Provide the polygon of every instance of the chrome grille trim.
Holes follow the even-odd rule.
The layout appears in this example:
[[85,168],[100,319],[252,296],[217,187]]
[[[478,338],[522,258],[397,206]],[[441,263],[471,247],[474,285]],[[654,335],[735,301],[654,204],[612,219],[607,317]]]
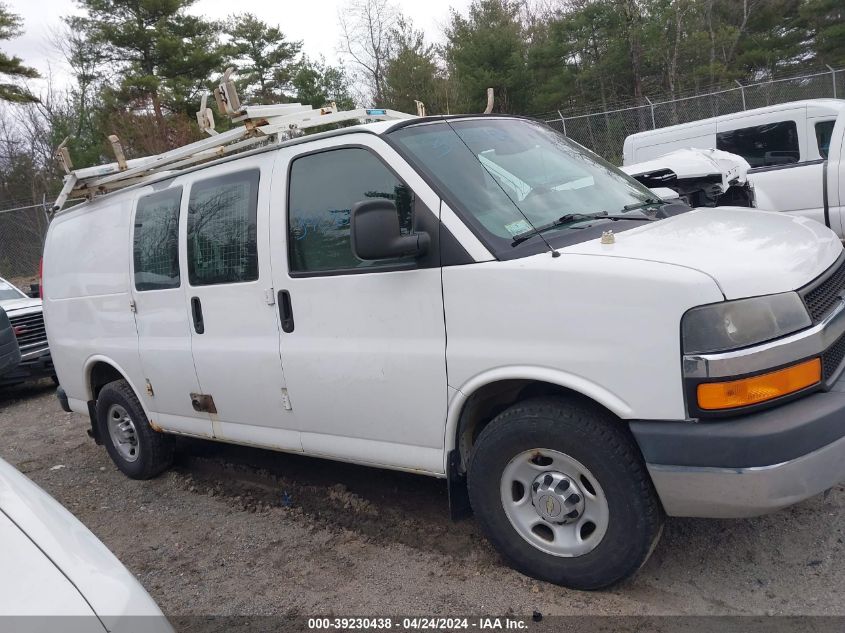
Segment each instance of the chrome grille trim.
[[[42,311],[20,315],[10,314],[9,319],[15,332],[22,355],[33,348],[42,348],[47,346],[47,339],[45,326]],[[18,328],[23,328],[22,332],[18,333]]]
[[799,294],[804,302],[813,323],[817,323],[824,319],[835,306],[845,292],[845,253],[843,253],[832,266],[819,277],[809,284],[798,290]]
[[[824,319],[812,327],[780,339],[759,345],[738,350],[713,354],[685,355],[683,359],[683,376],[689,378],[709,378],[739,376],[786,365],[799,360],[822,354],[837,343],[845,334],[845,300],[840,299]],[[835,361],[832,357],[828,362],[828,367]]]

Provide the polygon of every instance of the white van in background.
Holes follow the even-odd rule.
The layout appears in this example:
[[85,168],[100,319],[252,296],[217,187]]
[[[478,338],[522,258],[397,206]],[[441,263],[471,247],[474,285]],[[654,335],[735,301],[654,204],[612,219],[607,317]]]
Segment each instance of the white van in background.
[[[843,176],[842,145],[845,128],[845,100],[831,99],[818,99],[786,103],[633,134],[625,139],[623,150],[624,166],[658,158],[672,151],[688,148],[717,149],[741,156],[749,163],[748,177],[754,187],[757,207],[764,210],[788,212],[812,218],[829,226],[841,237],[845,236],[845,228],[842,217],[842,204],[845,197],[845,180]],[[837,126],[837,118],[842,120]]]

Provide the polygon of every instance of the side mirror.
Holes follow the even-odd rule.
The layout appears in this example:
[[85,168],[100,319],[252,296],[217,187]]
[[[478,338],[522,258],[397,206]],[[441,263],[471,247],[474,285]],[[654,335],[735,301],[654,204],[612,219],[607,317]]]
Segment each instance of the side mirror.
[[351,210],[351,245],[354,255],[363,260],[379,260],[413,256],[418,257],[426,253],[430,242],[429,234],[423,233],[415,233],[408,235],[401,235],[397,207],[393,201],[383,198],[374,198],[355,203]]

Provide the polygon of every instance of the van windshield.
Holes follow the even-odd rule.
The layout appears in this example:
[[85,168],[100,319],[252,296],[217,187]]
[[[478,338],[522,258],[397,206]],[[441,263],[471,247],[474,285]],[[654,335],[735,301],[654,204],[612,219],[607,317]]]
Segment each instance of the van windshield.
[[[547,126],[529,120],[498,118],[447,120],[401,128],[391,133],[390,137],[413,164],[439,186],[450,205],[455,206],[496,251],[514,248],[523,242],[521,237],[534,228],[555,224],[554,231],[544,235],[551,240],[556,232],[577,230],[593,220],[590,216],[642,216],[639,209],[657,201],[649,190],[596,155],[570,141]],[[560,223],[560,218],[572,218]]]

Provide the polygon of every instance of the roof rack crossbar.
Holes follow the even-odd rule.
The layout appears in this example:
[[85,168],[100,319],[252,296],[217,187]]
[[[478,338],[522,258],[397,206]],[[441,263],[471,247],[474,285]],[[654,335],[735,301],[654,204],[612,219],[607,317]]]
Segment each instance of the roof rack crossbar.
[[95,189],[102,185],[134,176],[140,173],[156,171],[169,166],[173,163],[232,142],[240,140],[251,132],[246,128],[236,128],[167,152],[154,156],[141,159],[134,165],[122,171],[118,170],[95,177],[86,183],[86,187]]
[[254,106],[245,106],[239,115],[232,117],[232,121],[237,123],[246,120],[257,120],[280,116],[287,116],[298,113],[312,112],[313,108],[309,105],[303,105],[296,102],[291,104],[264,105]]
[[126,160],[116,136],[110,137],[118,158],[117,162],[94,167],[72,170],[65,140],[60,147],[58,154],[68,172],[62,189],[53,206],[53,212],[59,211],[69,199],[89,198],[127,187],[250,148],[260,143],[282,142],[299,136],[306,130],[321,126],[352,121],[360,122],[409,119],[415,116],[393,110],[360,108],[347,111],[338,111],[335,104],[316,109],[297,103],[249,106],[241,105],[231,79],[232,69],[227,69],[223,82],[214,94],[220,112],[242,126],[223,132],[215,132],[213,117],[206,106],[207,97],[203,97],[200,111],[197,117],[201,130],[211,136],[187,145],[152,156]]

